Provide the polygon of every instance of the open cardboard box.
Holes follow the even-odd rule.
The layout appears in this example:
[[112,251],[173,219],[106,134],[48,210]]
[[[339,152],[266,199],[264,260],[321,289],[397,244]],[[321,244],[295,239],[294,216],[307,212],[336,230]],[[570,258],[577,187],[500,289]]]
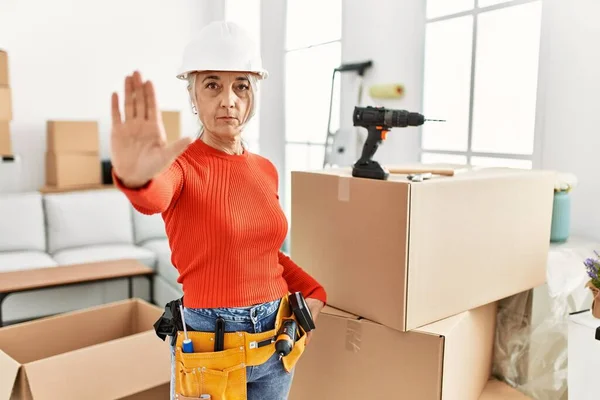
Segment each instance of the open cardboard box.
[[409,332],[402,332],[327,306],[319,314],[318,327],[297,366],[289,400],[372,399],[465,400],[478,400],[491,375],[497,304],[493,303]]
[[0,400],[109,399],[137,398],[141,392],[151,393],[164,390],[164,386],[170,382],[170,355],[168,343],[160,340],[154,332],[153,325],[162,313],[162,309],[137,298],[63,314],[57,316],[11,326],[0,329]]
[[411,182],[406,175],[392,174],[386,181],[353,177],[350,169],[333,168],[319,171],[292,171],[291,257],[328,290],[328,305],[402,331],[408,331],[538,286],[545,282],[552,213],[555,174],[549,171],[494,168],[461,171],[453,176],[435,176],[423,182]]

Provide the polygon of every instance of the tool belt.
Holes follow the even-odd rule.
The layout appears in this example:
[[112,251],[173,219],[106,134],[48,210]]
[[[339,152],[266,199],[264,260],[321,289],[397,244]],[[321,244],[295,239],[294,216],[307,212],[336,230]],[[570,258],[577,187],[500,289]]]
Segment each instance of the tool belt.
[[[281,298],[274,329],[260,333],[236,332],[224,333],[223,351],[214,351],[216,336],[214,332],[199,332],[187,330],[187,337],[192,341],[194,353],[183,352],[184,331],[178,309],[181,299],[167,304],[165,313],[155,324],[156,334],[165,341],[166,335],[171,336],[171,344],[175,346],[175,392],[179,400],[207,398],[213,400],[245,400],[247,396],[247,386],[246,367],[261,365],[271,358],[275,353],[275,343],[279,329],[286,319],[296,319],[287,296]],[[281,358],[284,369],[289,373],[303,353],[305,347],[306,333],[302,326],[297,324],[298,336],[290,353]]]

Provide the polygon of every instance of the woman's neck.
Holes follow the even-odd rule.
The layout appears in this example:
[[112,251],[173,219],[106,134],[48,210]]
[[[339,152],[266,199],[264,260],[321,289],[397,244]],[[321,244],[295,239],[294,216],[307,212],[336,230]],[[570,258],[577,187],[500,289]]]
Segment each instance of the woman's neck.
[[206,130],[205,129],[200,138],[203,142],[212,147],[219,150],[231,155],[241,155],[243,152],[243,148],[240,136],[236,136],[232,138],[222,138]]

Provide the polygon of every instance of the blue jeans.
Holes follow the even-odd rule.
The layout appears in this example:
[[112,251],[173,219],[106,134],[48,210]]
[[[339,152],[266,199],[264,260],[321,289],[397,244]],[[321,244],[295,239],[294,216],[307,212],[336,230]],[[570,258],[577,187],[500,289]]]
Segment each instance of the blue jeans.
[[[216,319],[220,315],[225,321],[225,332],[231,332],[242,331],[254,333],[258,333],[274,329],[280,300],[270,302],[248,307],[238,308],[184,309],[185,324],[194,331],[209,332],[214,332]],[[274,354],[268,361],[261,365],[247,367],[247,400],[286,400],[291,386],[294,370],[289,373],[285,371],[278,355]],[[175,399],[175,349],[171,347],[171,400]]]

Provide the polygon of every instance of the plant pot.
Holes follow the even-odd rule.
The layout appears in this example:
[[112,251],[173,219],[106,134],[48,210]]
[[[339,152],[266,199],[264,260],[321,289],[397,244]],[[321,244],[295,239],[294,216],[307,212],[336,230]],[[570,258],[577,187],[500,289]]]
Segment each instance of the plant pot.
[[571,197],[569,192],[565,191],[559,191],[554,194],[551,228],[551,233],[550,242],[566,242],[570,234]]
[[596,318],[600,319],[600,289],[599,289],[593,285],[590,280],[590,282],[588,282],[587,286],[591,291],[593,296],[593,300],[591,310],[592,315]]

